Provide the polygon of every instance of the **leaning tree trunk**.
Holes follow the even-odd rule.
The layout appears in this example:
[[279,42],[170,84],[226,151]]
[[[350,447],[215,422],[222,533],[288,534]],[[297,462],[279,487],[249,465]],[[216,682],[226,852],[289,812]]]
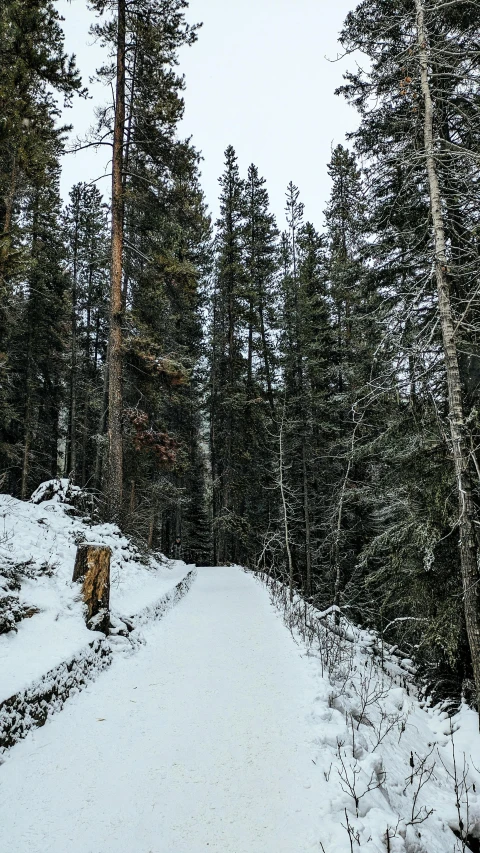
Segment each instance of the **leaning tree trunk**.
[[435,263],[439,313],[442,335],[448,391],[450,429],[459,501],[459,528],[461,565],[465,618],[475,680],[478,706],[480,710],[480,638],[479,581],[477,544],[474,526],[476,514],[469,471],[469,450],[466,438],[462,391],[448,278],[448,266],[442,200],[434,149],[434,107],[430,88],[428,34],[426,29],[424,0],[415,0],[417,19],[417,30],[420,65],[421,83],[425,111],[424,124],[424,138],[425,158],[430,194],[430,204],[435,243]]
[[123,265],[123,229],[124,207],[123,178],[123,151],[125,124],[125,53],[126,31],[126,0],[118,0],[117,68],[112,171],[112,249],[108,370],[109,384],[108,429],[108,481],[107,501],[109,518],[113,521],[120,521],[123,491],[122,393],[122,329],[123,307],[122,281]]
[[282,513],[284,533],[285,547],[287,557],[288,575],[289,597],[291,603],[293,600],[294,572],[294,567],[290,543],[290,537],[288,513],[288,509],[284,479],[284,467],[285,463],[284,456],[284,443],[285,407],[284,401],[282,417],[280,424],[279,437],[279,484],[282,507]]

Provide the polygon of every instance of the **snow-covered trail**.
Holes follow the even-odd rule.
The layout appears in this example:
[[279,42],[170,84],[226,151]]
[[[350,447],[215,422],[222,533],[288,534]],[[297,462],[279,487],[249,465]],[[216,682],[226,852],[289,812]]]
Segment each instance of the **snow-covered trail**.
[[62,712],[12,750],[0,770],[0,850],[30,853],[230,853],[300,853],[319,848],[317,835],[321,776],[312,763],[308,715],[315,687],[306,661],[272,608],[265,590],[238,568],[202,569],[189,594],[164,620],[148,629],[146,646],[134,656],[119,659],[88,690],[71,700]]

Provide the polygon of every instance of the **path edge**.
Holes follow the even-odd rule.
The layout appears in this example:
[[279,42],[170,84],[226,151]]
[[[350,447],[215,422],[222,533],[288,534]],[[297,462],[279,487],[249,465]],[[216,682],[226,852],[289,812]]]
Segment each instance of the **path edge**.
[[[50,716],[61,711],[68,698],[79,693],[102,672],[109,668],[116,656],[108,637],[95,639],[72,656],[55,667],[24,689],[0,702],[0,756],[22,739],[33,729],[43,726]],[[136,628],[161,619],[188,593],[197,575],[197,569],[193,568],[182,579],[155,602],[139,611],[132,619]]]

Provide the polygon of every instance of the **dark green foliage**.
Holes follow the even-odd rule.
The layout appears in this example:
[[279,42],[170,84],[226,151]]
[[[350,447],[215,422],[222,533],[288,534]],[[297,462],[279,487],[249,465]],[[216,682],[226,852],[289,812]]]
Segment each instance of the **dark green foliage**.
[[70,191],[70,203],[64,211],[64,233],[66,242],[70,291],[70,322],[68,400],[64,474],[83,486],[98,489],[102,454],[101,442],[92,438],[102,433],[104,401],[104,376],[107,341],[107,309],[109,250],[109,239],[107,223],[107,208],[98,189],[93,185],[78,184]]
[[[127,82],[128,98],[124,153],[125,248],[124,271],[124,473],[125,485],[124,526],[151,546],[161,549],[169,556],[188,555],[190,560],[209,560],[210,536],[203,452],[199,368],[202,351],[203,282],[209,265],[210,225],[198,179],[199,156],[191,144],[177,137],[177,126],[183,115],[183,80],[175,71],[179,47],[194,43],[197,29],[186,24],[184,14],[187,4],[181,0],[166,0],[160,3],[143,0],[127,7]],[[116,35],[116,21],[106,21],[95,30],[114,55]],[[111,133],[112,112],[109,107],[100,114],[99,133]],[[106,82],[114,78],[115,67],[106,65],[99,73]]]
[[56,183],[58,178],[53,169],[47,173],[48,183],[34,192],[28,212],[28,226],[30,242],[29,268],[24,287],[18,288],[16,296],[16,322],[10,333],[9,348],[10,356],[9,365],[12,408],[16,415],[12,421],[11,441],[17,448],[11,469],[12,484],[22,497],[28,497],[39,482],[56,475],[61,405],[63,397],[62,381],[67,309],[67,279],[63,269],[64,252],[57,214],[59,203]]
[[239,552],[238,544],[244,536],[241,510],[243,477],[248,461],[243,455],[244,447],[242,429],[246,406],[247,359],[242,338],[247,312],[247,280],[244,266],[243,237],[244,220],[243,215],[244,183],[240,178],[235,150],[230,146],[225,153],[225,171],[220,180],[220,218],[217,223],[215,284],[212,298],[213,306],[211,340],[210,395],[210,446],[213,488],[214,549],[215,561],[224,562],[237,559]]
[[[368,70],[349,74],[341,91],[361,112],[360,128],[353,135],[358,153],[368,158],[366,196],[368,202],[371,266],[368,276],[384,299],[376,315],[383,315],[383,336],[375,354],[377,413],[368,408],[368,418],[379,432],[366,456],[368,477],[363,489],[369,509],[370,529],[357,560],[354,582],[346,592],[359,616],[388,631],[387,639],[401,644],[420,663],[438,697],[444,687],[458,695],[470,674],[463,621],[457,525],[456,486],[449,439],[448,404],[432,262],[434,252],[424,158],[418,155],[423,146],[423,106],[418,53],[415,48],[416,4],[381,1],[361,4],[347,18],[341,38],[346,50],[358,49],[366,53]],[[476,416],[478,334],[475,316],[478,257],[472,249],[477,220],[478,186],[473,163],[478,151],[478,55],[477,50],[478,12],[460,2],[451,5],[427,4],[426,18],[435,68],[430,80],[434,109],[435,158],[443,197],[450,265],[448,271],[467,412],[474,498],[479,503]]]
[[210,429],[210,451],[213,486],[214,553],[216,562],[232,561],[256,564],[276,510],[272,486],[272,443],[275,412],[276,360],[274,341],[277,305],[276,284],[276,225],[269,209],[268,195],[255,165],[250,166],[246,182],[240,178],[235,152],[230,146],[226,151],[225,172],[221,178],[220,217],[217,223],[216,260],[211,310],[209,401]]
[[62,377],[66,327],[65,320],[67,280],[64,271],[64,251],[59,228],[60,201],[58,192],[59,158],[62,151],[63,131],[55,125],[60,113],[54,94],[59,92],[68,103],[81,84],[74,62],[65,55],[58,13],[50,0],[26,3],[15,0],[5,0],[0,9],[0,336],[1,363],[0,416],[3,487],[25,496],[40,480],[57,473],[57,452],[60,435],[60,417],[63,392]]

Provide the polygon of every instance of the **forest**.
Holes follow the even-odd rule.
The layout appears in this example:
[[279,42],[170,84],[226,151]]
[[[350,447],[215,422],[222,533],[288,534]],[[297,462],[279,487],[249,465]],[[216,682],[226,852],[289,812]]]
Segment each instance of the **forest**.
[[92,116],[92,133],[75,145],[111,148],[111,192],[102,193],[95,183],[77,182],[64,205],[59,192],[61,157],[71,144],[62,106],[87,95],[87,82],[65,49],[62,22],[53,0],[3,0],[0,10],[0,491],[25,501],[45,479],[66,478],[90,495],[99,519],[116,523],[143,548],[203,566],[238,564],[279,581],[323,613],[329,607],[401,649],[416,665],[419,680],[428,695],[479,705],[480,690],[480,5],[470,0],[364,0],[347,17],[338,39],[352,66],[336,94],[357,108],[358,122],[345,141],[333,147],[328,169],[332,189],[322,223],[308,221],[300,188],[291,181],[285,189],[285,219],[277,222],[271,211],[267,184],[255,163],[242,175],[232,139],[219,180],[220,215],[213,223],[201,183],[201,152],[180,134],[185,83],[177,63],[179,50],[201,38],[201,30],[187,22],[187,0],[92,0],[95,36],[104,48],[104,65],[96,72],[105,85],[105,107]]

